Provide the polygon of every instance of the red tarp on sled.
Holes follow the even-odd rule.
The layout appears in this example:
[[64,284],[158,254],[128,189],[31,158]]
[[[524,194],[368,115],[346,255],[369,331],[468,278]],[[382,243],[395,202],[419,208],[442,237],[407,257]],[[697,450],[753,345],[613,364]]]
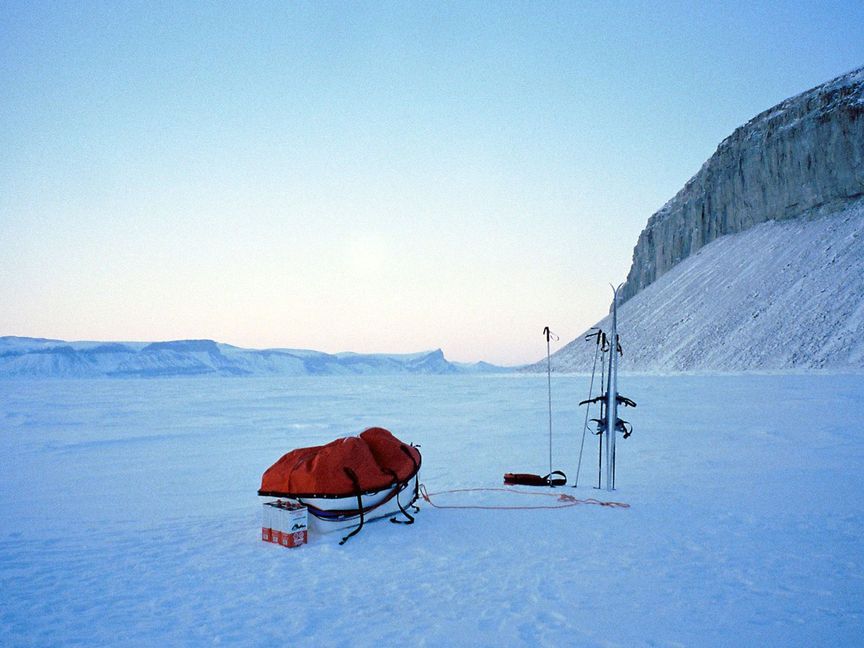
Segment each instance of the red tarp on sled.
[[369,428],[358,436],[339,439],[325,445],[293,450],[282,457],[263,474],[260,495],[292,497],[342,497],[356,494],[356,489],[345,468],[349,468],[357,477],[361,492],[379,491],[392,485],[396,482],[404,483],[416,473],[420,466],[421,458],[417,449],[402,442],[384,428]]

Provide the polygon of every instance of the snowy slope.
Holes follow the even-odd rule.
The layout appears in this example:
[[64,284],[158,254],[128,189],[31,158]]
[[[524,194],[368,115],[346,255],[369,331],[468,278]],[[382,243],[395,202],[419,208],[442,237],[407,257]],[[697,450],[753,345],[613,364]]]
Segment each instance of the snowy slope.
[[440,349],[414,354],[330,354],[307,350],[277,349],[245,349],[208,340],[188,340],[148,343],[67,342],[60,340],[8,336],[0,338],[0,377],[135,377],[233,375],[294,375],[395,374],[412,373],[425,374],[470,373],[504,370],[484,363],[469,365],[448,362]]
[[[743,232],[720,237],[677,265],[619,308],[619,330],[625,351],[621,364],[622,369],[642,371],[716,371],[814,369],[857,372],[864,368],[864,202],[860,201],[839,212],[815,218],[763,223]],[[580,336],[553,355],[554,371],[591,371],[594,348]],[[608,331],[608,316],[597,325]],[[545,371],[545,363],[538,363],[533,370]]]
[[[633,436],[619,444],[618,492],[593,491],[597,463],[596,444],[589,436],[580,487],[554,491],[626,502],[630,509],[578,506],[561,510],[438,510],[424,504],[412,527],[376,522],[340,548],[340,534],[313,536],[301,549],[285,549],[259,541],[260,477],[265,468],[290,448],[319,444],[377,423],[422,446],[422,478],[430,492],[469,487],[499,487],[505,470],[542,472],[547,463],[546,376],[512,375],[299,378],[1,381],[0,391],[0,646],[318,646],[355,648],[401,646],[455,647],[856,646],[864,635],[864,484],[864,405],[861,375],[623,377],[621,388],[640,404],[628,417],[637,426]],[[553,376],[555,466],[574,478],[582,410],[575,405],[588,388],[584,377]],[[522,506],[548,502],[543,497],[481,492],[437,495],[437,504]]]

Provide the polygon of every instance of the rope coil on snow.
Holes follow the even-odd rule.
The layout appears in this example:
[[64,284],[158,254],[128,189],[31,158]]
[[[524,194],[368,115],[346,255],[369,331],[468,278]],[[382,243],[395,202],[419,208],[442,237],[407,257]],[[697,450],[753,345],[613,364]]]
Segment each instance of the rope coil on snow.
[[[619,502],[598,500],[593,498],[579,499],[565,493],[547,493],[531,491],[525,491],[507,488],[475,488],[453,489],[430,494],[427,490],[425,484],[420,484],[419,489],[420,495],[430,506],[440,509],[468,509],[491,510],[520,510],[559,509],[566,508],[583,504],[603,506],[609,508],[630,508],[630,504]],[[551,497],[555,498],[561,503],[554,505],[508,506],[470,505],[442,505],[436,504],[432,501],[431,496],[452,493],[483,492],[495,492],[495,491],[521,495]]]

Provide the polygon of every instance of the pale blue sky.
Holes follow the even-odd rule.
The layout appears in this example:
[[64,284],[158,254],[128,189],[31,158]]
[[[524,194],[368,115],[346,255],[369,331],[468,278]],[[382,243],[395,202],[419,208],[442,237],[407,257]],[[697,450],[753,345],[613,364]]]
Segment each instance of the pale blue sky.
[[65,3],[6,2],[0,5],[0,284],[0,334],[107,340],[147,340],[207,337],[243,346],[306,347],[325,351],[404,352],[441,347],[450,359],[513,363],[536,360],[546,352],[541,330],[547,324],[567,342],[603,315],[609,303],[609,283],[625,279],[636,239],[648,217],[681,187],[734,128],[781,100],[864,64],[864,2],[752,3],[481,2]]

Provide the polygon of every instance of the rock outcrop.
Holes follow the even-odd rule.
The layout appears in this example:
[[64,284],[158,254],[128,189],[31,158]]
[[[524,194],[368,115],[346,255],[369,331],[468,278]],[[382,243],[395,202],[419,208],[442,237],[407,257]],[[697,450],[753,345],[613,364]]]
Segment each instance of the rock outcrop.
[[743,231],[765,221],[791,219],[806,215],[814,217],[835,211],[864,195],[864,67],[787,100],[758,115],[732,133],[680,192],[650,218],[634,249],[633,262],[621,294],[623,302],[653,282],[677,264],[710,242],[724,235]]

